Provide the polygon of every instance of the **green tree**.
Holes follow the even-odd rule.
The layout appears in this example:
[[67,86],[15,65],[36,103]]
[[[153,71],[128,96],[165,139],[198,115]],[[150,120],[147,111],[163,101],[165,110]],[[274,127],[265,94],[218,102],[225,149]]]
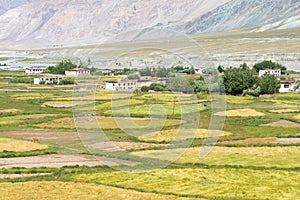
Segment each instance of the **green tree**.
[[257,71],[255,72],[259,72],[259,70],[272,69],[279,69],[281,70],[281,74],[285,74],[287,70],[288,69],[284,66],[278,63],[277,63],[270,61],[265,61],[258,63],[253,66],[253,70],[254,69]]
[[193,93],[194,91],[193,87],[189,82],[189,81],[182,77],[181,77],[177,76],[179,77],[174,77],[170,78],[167,86],[170,90],[178,92],[189,93]]
[[224,68],[220,65],[219,65],[217,69],[218,69],[219,73],[221,73],[225,72]]
[[257,82],[258,78],[255,70],[251,70],[247,67],[248,68],[243,67],[239,68],[234,68],[230,68],[225,70],[223,79],[226,93],[228,94],[235,95],[242,94],[244,90],[246,90],[252,88]]
[[140,69],[139,71],[141,76],[154,76],[154,73],[149,69],[151,68],[146,67],[148,68]]
[[148,92],[150,89],[150,87],[146,86],[142,86],[141,89],[142,92]]
[[59,84],[62,85],[70,85],[75,84],[75,77],[64,77],[60,82]]
[[272,94],[276,93],[279,88],[279,83],[274,75],[266,74],[265,75],[259,78],[259,85],[261,89],[261,94]]
[[139,75],[135,74],[131,74],[126,77],[130,80],[133,80],[140,79]]
[[158,91],[165,91],[166,89],[166,87],[164,85],[156,83],[153,83],[151,84],[149,89],[151,90]]
[[155,76],[158,77],[167,77],[169,73],[169,69],[168,71],[165,67],[161,68],[158,68],[156,71]]
[[53,74],[65,74],[65,71],[68,70],[78,67],[69,60],[64,60],[60,62],[55,66],[51,66],[47,68],[47,72]]

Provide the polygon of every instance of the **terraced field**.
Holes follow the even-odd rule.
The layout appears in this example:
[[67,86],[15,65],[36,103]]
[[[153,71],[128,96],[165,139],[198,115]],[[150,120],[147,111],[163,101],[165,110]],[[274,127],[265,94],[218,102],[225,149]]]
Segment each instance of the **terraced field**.
[[[165,92],[159,93],[116,93],[96,91],[94,95],[76,97],[73,107],[72,87],[33,86],[20,84],[0,85],[0,107],[0,191],[1,199],[168,199],[220,199],[224,200],[269,199],[297,199],[300,195],[300,129],[299,104],[300,94],[277,94],[273,97],[263,98],[199,94],[195,96]],[[224,105],[213,105],[219,97],[227,100],[227,111],[222,110]],[[5,73],[5,77],[16,76],[23,72]],[[163,163],[167,163],[164,169],[156,169]],[[141,170],[145,165],[150,166],[151,170]],[[222,131],[214,128],[218,125],[223,125]],[[207,156],[201,158],[202,152],[208,152]],[[74,120],[74,110],[79,112]],[[94,105],[91,104],[91,98],[95,100]],[[121,168],[128,171],[116,171]],[[90,152],[97,152],[94,157]]]

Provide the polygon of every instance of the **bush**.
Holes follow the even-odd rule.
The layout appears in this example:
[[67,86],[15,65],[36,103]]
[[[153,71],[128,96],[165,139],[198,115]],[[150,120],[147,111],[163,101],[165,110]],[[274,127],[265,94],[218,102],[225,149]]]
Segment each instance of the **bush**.
[[70,85],[75,84],[75,78],[73,77],[66,77],[60,81],[60,85]]
[[142,92],[148,92],[150,89],[151,88],[147,86],[143,86],[141,89]]
[[65,74],[65,71],[68,70],[73,69],[77,67],[78,66],[74,64],[69,60],[65,60],[60,62],[55,66],[51,66],[47,68],[46,72],[53,74]]
[[22,83],[29,84],[33,84],[33,78],[29,77],[21,77],[19,78],[12,78],[10,81],[10,83]]
[[244,90],[243,94],[246,95],[248,95],[258,97],[261,93],[261,88],[259,86],[255,89],[250,89]]
[[136,74],[130,74],[132,75],[128,75],[127,78],[130,80],[136,80],[141,78]]
[[258,80],[257,75],[255,70],[250,70],[247,66],[243,65],[239,68],[232,68],[226,69],[223,78],[224,76],[224,84],[227,95],[228,94],[234,95],[243,94],[243,91],[253,87],[257,84]]
[[285,74],[287,69],[286,67],[280,64],[272,62],[273,61],[263,61],[263,62],[255,64],[253,67],[253,69],[254,69],[258,72],[260,71],[258,70],[273,69],[279,69],[281,70],[281,74]]

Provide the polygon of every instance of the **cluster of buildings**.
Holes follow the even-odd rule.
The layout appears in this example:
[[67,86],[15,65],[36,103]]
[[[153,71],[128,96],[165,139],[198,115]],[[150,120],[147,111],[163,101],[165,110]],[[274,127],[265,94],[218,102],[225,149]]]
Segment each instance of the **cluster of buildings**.
[[[107,81],[102,88],[108,91],[112,91],[131,92],[140,89],[144,86],[149,86],[154,83],[165,85],[169,81],[165,78],[149,77],[143,77],[143,79],[137,80],[131,80],[111,81]],[[90,70],[78,68],[67,70],[65,71],[65,75],[61,75],[45,74],[46,68],[26,68],[25,73],[29,75],[34,75],[43,74],[43,77],[34,78],[34,84],[58,84],[62,81],[65,76],[87,76],[91,75]],[[295,92],[296,85],[295,81],[284,81],[280,80],[280,87],[279,92],[282,93],[291,92]],[[271,74],[280,79],[282,71],[279,69],[266,69],[259,71],[259,76],[262,76],[266,74]],[[106,69],[102,71],[102,73],[109,76],[113,76],[120,71],[116,69],[112,70],[113,69]],[[197,74],[202,74],[202,69],[200,68],[196,70]]]
[[145,77],[145,78],[138,80],[130,80],[112,81],[108,81],[105,83],[105,87],[103,89],[107,90],[108,91],[113,91],[128,92],[132,92],[138,89],[140,89],[144,86],[148,86],[148,88],[151,84],[155,83],[163,85],[166,85],[168,80],[169,79],[163,78],[149,77]]
[[[280,81],[280,85],[279,92],[280,93],[295,92],[296,85],[295,81],[288,81],[284,80],[286,81]],[[260,77],[266,75],[264,74],[269,74],[273,75],[278,78],[280,77],[282,73],[280,69],[267,69],[263,70],[259,70],[259,75]]]
[[46,70],[46,68],[40,68],[36,67],[34,68],[26,68],[25,70],[25,74],[30,75],[35,75],[42,74],[45,76],[41,77],[34,78],[34,84],[38,85],[39,84],[60,84],[60,83],[66,75],[67,76],[89,76],[90,74],[90,70],[89,70],[78,68],[67,70],[65,71],[65,75],[44,74],[43,74]]

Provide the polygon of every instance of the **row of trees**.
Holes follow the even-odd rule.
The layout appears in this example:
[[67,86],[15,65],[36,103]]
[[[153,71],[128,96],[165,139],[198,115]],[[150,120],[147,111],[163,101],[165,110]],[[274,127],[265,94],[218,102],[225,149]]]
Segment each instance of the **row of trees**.
[[174,74],[177,73],[194,74],[195,74],[195,71],[193,67],[189,67],[178,66],[174,67],[168,68],[163,67],[155,68],[157,69],[148,68],[140,69],[139,72],[141,76],[161,77],[174,77]]
[[74,64],[70,61],[72,60],[64,60],[60,62],[55,66],[52,66],[48,67],[46,71],[45,71],[46,73],[57,74],[65,74],[65,71],[68,70],[73,69],[77,67],[78,66]]
[[[191,77],[187,79],[179,76],[169,78],[168,86],[163,89],[187,93],[213,92],[218,93],[224,93],[232,95],[240,95],[242,94],[247,95],[258,96],[262,94],[273,94],[277,92],[279,88],[279,82],[274,75],[267,74],[261,77],[259,77],[256,69],[250,69],[244,62],[239,68],[235,68],[231,67],[227,69],[225,69],[219,65],[218,70],[212,68],[205,70],[205,75],[197,78]],[[277,66],[277,64],[273,62],[272,66]],[[219,72],[223,73],[221,76]],[[149,89],[148,87],[143,89]],[[161,90],[155,90],[158,91],[163,91]],[[260,64],[255,65],[259,66]],[[264,65],[264,61],[262,65]],[[285,67],[281,68],[284,69]]]
[[253,67],[254,70],[255,68],[256,72],[259,72],[259,70],[272,69],[279,69],[281,70],[281,74],[285,74],[287,70],[288,69],[284,66],[278,63],[275,63],[271,61],[263,61],[263,62],[255,64]]

